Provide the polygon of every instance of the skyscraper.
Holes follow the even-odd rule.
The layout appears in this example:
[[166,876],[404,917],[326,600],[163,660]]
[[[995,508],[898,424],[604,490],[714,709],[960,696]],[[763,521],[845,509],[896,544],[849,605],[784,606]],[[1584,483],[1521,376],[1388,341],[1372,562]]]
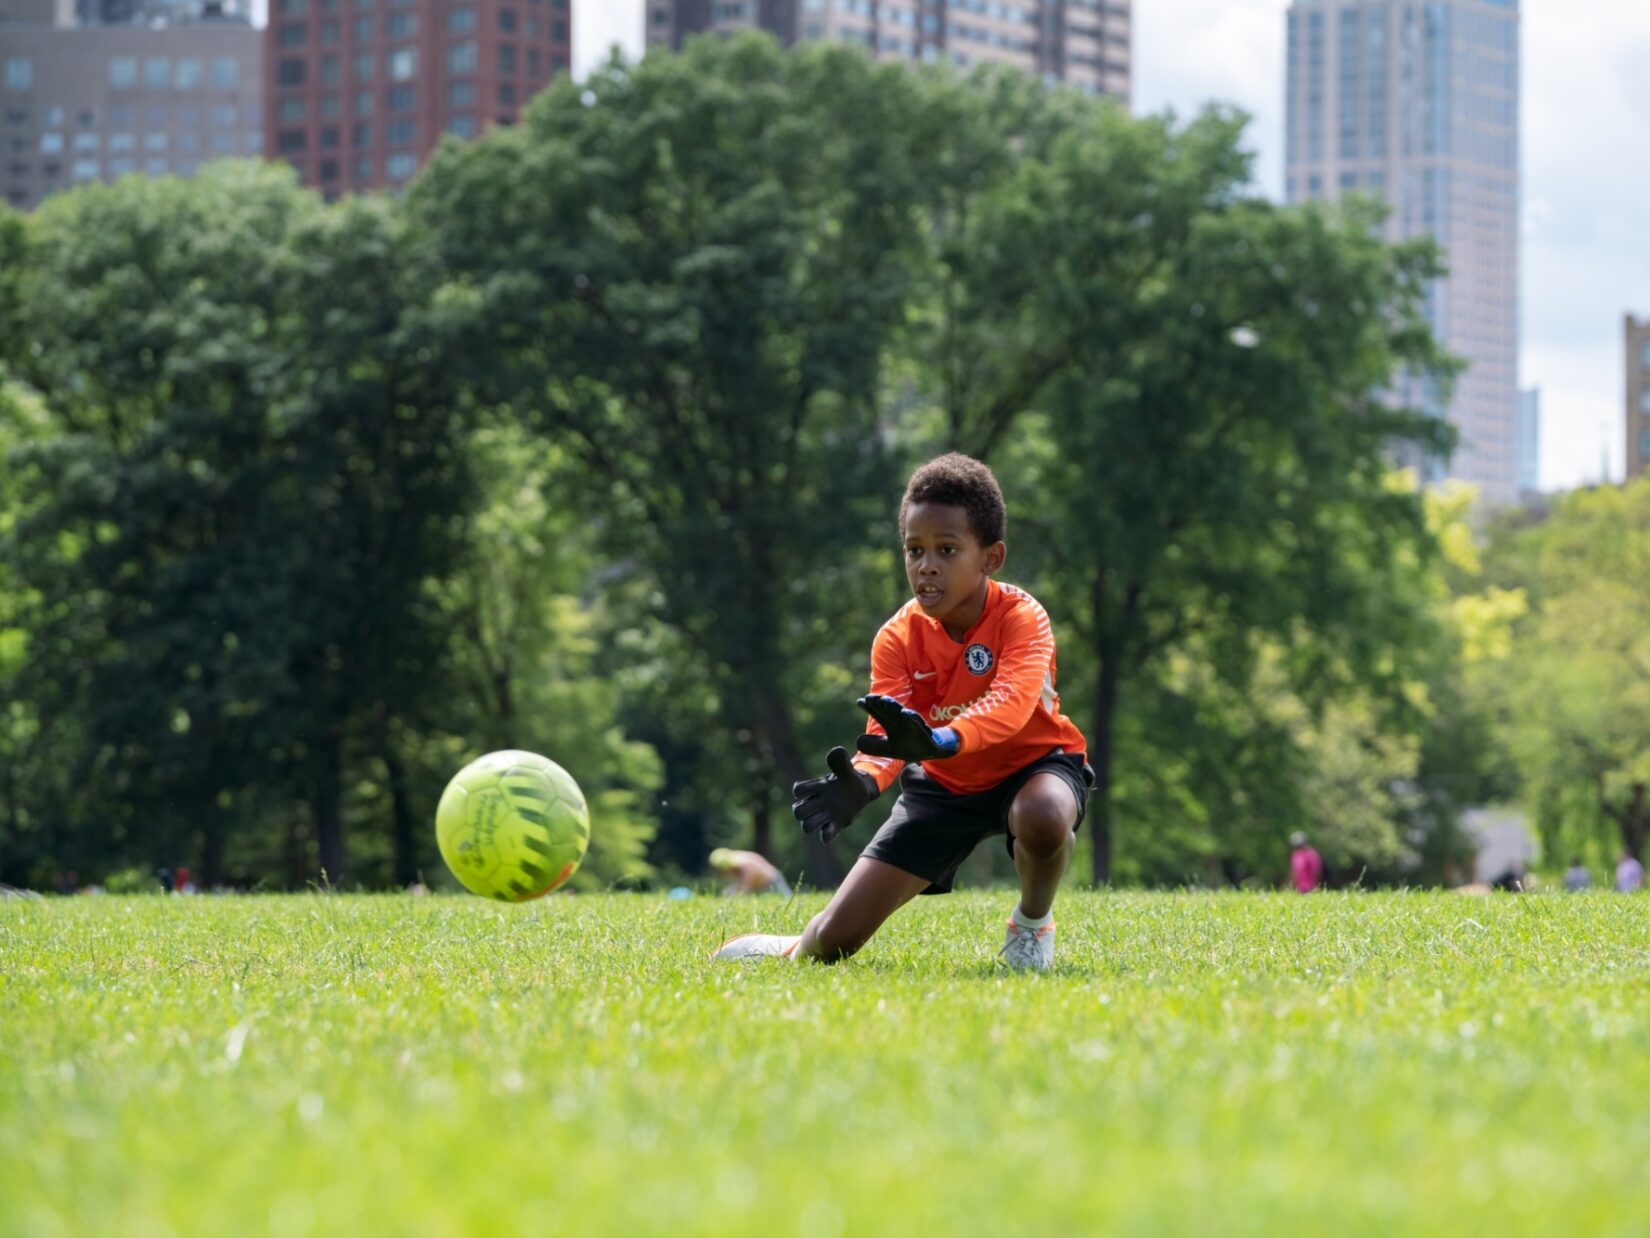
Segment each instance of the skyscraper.
[[1628,313],[1625,317],[1625,378],[1626,478],[1629,482],[1650,472],[1650,320],[1641,321]]
[[746,29],[765,29],[786,44],[830,39],[862,45],[882,59],[933,61],[944,59],[961,66],[988,62],[1009,64],[1096,94],[1107,93],[1128,103],[1131,86],[1131,0],[711,0],[646,0],[647,45],[679,47],[684,38],[704,32],[731,33]]
[[446,133],[467,139],[493,124],[512,124],[529,98],[570,65],[571,23],[570,0],[271,0],[265,65],[267,152],[292,164],[305,182],[330,195],[404,184]]
[[[1429,292],[1428,315],[1443,346],[1470,363],[1447,406],[1427,389],[1406,393],[1456,425],[1461,440],[1446,475],[1474,483],[1491,502],[1510,503],[1517,499],[1519,104],[1519,14],[1517,0],[1293,0],[1287,19],[1288,52],[1286,186],[1288,201],[1334,200],[1353,191],[1382,199],[1392,208],[1387,227],[1390,240],[1430,234],[1443,246],[1450,273]],[[1436,461],[1425,465],[1429,481],[1445,476]]]
[[1516,482],[1520,500],[1529,501],[1539,494],[1540,388],[1532,388],[1519,391],[1516,424]]

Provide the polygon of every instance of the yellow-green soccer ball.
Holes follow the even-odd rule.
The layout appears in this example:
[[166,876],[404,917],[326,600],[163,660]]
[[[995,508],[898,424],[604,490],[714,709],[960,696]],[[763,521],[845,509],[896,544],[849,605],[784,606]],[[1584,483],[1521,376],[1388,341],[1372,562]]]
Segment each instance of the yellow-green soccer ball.
[[588,804],[575,780],[556,762],[529,752],[511,750],[491,753],[467,765],[450,781],[438,805],[436,819],[438,844],[443,859],[460,882],[473,893],[515,903],[536,898],[557,889],[573,875],[585,855],[589,837]]

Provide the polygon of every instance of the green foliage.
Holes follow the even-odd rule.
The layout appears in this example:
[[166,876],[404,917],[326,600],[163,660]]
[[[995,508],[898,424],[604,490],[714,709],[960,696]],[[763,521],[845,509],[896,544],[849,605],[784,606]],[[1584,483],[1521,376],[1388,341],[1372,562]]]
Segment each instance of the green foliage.
[[1516,672],[1494,685],[1509,742],[1525,775],[1525,800],[1535,812],[1546,845],[1554,855],[1582,854],[1602,860],[1618,849],[1641,857],[1650,838],[1650,595],[1650,481],[1640,480],[1629,486],[1578,492],[1558,502],[1545,525],[1503,535],[1523,547],[1504,554],[1527,569],[1536,609],[1516,629]]
[[920,1229],[937,1233],[1055,1233],[1611,1234],[1632,1231],[1650,1118],[1628,1099],[1650,1088],[1650,987],[1642,983],[1645,897],[1065,894],[1059,897],[1058,969],[1042,978],[1008,977],[993,960],[1008,899],[981,893],[912,900],[850,964],[715,967],[705,957],[724,936],[754,928],[795,931],[823,900],[557,896],[518,908],[467,897],[112,898],[0,903],[0,1231],[24,1234],[322,1232],[752,1235],[910,1232],[913,1182],[923,1184]]

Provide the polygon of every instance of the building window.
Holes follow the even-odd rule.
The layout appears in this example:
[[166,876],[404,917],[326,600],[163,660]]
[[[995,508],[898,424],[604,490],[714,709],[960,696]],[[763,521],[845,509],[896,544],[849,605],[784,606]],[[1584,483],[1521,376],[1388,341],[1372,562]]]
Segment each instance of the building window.
[[281,26],[279,33],[279,46],[285,48],[300,47],[308,42],[307,23],[301,21],[285,23]]
[[413,146],[414,126],[412,121],[406,120],[395,120],[386,124],[386,143],[390,148],[403,149]]
[[323,120],[337,120],[341,114],[340,100],[338,95],[334,93],[322,95],[320,114]]
[[372,115],[373,111],[374,95],[371,90],[357,92],[354,99],[353,114],[358,117],[364,117]]
[[517,62],[516,49],[513,44],[500,44],[497,49],[498,57],[498,68],[501,73],[511,74],[515,72]]
[[339,84],[340,74],[338,56],[328,54],[321,57],[321,81],[324,86],[335,86]]
[[450,107],[457,108],[469,107],[474,101],[474,82],[456,82],[449,84],[448,92],[448,102]]
[[135,135],[130,132],[114,132],[109,135],[107,145],[109,151],[129,151],[135,148]]
[[357,17],[354,21],[353,28],[354,40],[359,43],[370,43],[373,38],[373,19],[369,17]]
[[152,177],[161,177],[166,175],[168,171],[167,161],[163,158],[150,158],[145,161],[144,169],[146,174]]
[[416,50],[411,47],[397,48],[389,54],[387,65],[389,78],[396,81],[410,80],[414,75],[416,67]]
[[307,0],[278,0],[276,7],[279,14],[284,17],[297,17],[305,15],[307,7]]
[[416,36],[417,30],[417,15],[412,13],[396,13],[388,16],[386,20],[386,33],[391,39],[398,40],[410,39]]
[[324,182],[332,182],[338,180],[339,165],[337,159],[323,159],[320,163],[320,179]]
[[373,179],[372,174],[372,162],[370,156],[364,155],[357,155],[352,162],[352,178],[355,183],[360,184],[369,182]]
[[1641,347],[1641,367],[1650,372],[1650,341],[1646,341]]
[[111,89],[130,89],[135,87],[137,76],[137,60],[132,57],[117,57],[110,60],[110,73],[109,80]]
[[324,149],[336,149],[339,145],[339,128],[335,125],[326,125],[321,128],[319,134],[319,146]]
[[150,57],[144,61],[144,87],[151,90],[162,90],[167,88],[171,81],[171,63],[168,57]]
[[509,8],[501,8],[498,15],[499,29],[504,32],[514,32],[517,28],[516,12]]
[[216,105],[211,109],[210,124],[213,129],[231,129],[235,127],[237,122],[236,108],[231,105]]
[[[1640,404],[1641,411],[1650,416],[1650,387],[1646,387],[1641,393]],[[42,152],[45,153],[44,138],[42,144]]]
[[403,180],[411,176],[416,169],[416,161],[414,156],[410,154],[396,154],[390,156],[386,162],[386,175],[393,180]]
[[211,134],[210,143],[212,151],[218,153],[228,153],[234,151],[234,136],[230,133],[219,132]]
[[237,88],[239,73],[239,62],[233,57],[213,58],[211,69],[212,86],[217,89],[229,90]]
[[74,161],[71,166],[71,175],[76,181],[92,180],[97,178],[100,174],[100,165],[97,159],[79,159]]
[[340,41],[340,23],[334,19],[329,19],[322,22],[320,28],[320,38],[323,45],[328,46],[335,46]]
[[177,147],[179,151],[191,153],[199,152],[199,139],[197,134],[192,132],[179,133],[177,139]]
[[475,119],[470,116],[454,116],[448,120],[446,128],[447,132],[461,138],[471,138],[475,132]]
[[32,60],[25,58],[8,58],[4,65],[4,85],[7,90],[27,90],[32,88]]
[[527,54],[527,72],[530,80],[535,80],[539,77],[541,70],[541,62],[539,49],[530,47]]
[[277,77],[278,83],[283,86],[296,86],[301,85],[305,82],[306,74],[306,61],[300,58],[284,58],[279,61]]
[[389,89],[388,93],[387,104],[390,111],[411,111],[415,105],[415,89],[411,86],[397,86]]
[[477,65],[477,44],[472,40],[451,46],[448,51],[447,61],[449,71],[455,74],[467,74],[474,73]]
[[307,135],[303,129],[282,130],[278,136],[278,152],[285,153],[303,151],[306,147]]
[[360,149],[371,145],[371,129],[370,122],[358,121],[352,125],[351,143],[354,148]]
[[180,58],[176,63],[174,84],[177,90],[197,90],[201,88],[204,79],[203,64],[199,58]]
[[371,51],[356,53],[353,60],[353,76],[359,82],[371,81],[375,76],[376,58]]
[[303,97],[281,99],[278,104],[278,117],[281,122],[287,124],[300,124],[306,120],[307,102]]
[[64,141],[62,133],[50,132],[41,135],[39,146],[40,154],[60,154],[64,148]]
[[1640,453],[1640,457],[1642,461],[1650,462],[1650,427],[1642,431],[1639,447]]
[[450,33],[460,34],[473,32],[476,28],[476,10],[472,7],[458,7],[450,11],[448,17],[448,29]]
[[79,133],[74,136],[73,143],[73,149],[78,152],[97,152],[100,146],[100,136],[96,133]]
[[500,105],[507,106],[513,106],[516,101],[516,91],[514,85],[509,82],[499,82],[497,88],[497,100]]
[[163,151],[167,149],[170,136],[165,132],[152,132],[146,134],[144,138],[144,149],[151,151]]

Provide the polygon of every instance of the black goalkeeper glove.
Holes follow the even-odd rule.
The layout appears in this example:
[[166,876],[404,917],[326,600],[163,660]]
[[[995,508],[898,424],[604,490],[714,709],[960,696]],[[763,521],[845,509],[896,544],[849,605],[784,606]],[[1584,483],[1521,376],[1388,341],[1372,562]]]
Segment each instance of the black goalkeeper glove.
[[861,810],[880,793],[876,779],[853,768],[846,750],[840,746],[832,749],[827,757],[827,765],[832,772],[823,778],[800,781],[794,784],[792,810],[805,834],[818,833],[823,842],[829,843],[848,826]]
[[865,754],[913,762],[950,757],[956,754],[960,746],[960,739],[953,728],[931,729],[923,720],[921,715],[887,696],[867,695],[856,703],[887,732],[885,736],[862,734],[857,741],[858,750]]

